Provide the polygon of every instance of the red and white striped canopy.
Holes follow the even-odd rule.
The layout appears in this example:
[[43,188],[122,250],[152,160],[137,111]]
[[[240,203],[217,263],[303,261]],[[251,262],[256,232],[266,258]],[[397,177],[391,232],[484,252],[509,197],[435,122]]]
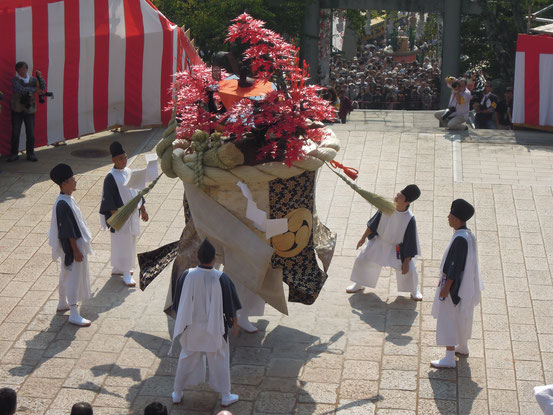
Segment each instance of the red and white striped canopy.
[[515,69],[515,76],[513,106],[513,123],[529,126],[553,127],[553,38],[549,35],[538,36],[528,35],[518,35]]
[[[69,139],[117,126],[142,126],[168,124],[171,113],[165,110],[171,98],[169,89],[173,74],[199,62],[199,57],[181,28],[174,25],[157,10],[150,0],[1,0],[0,5],[0,89],[4,94],[3,110],[0,114],[0,154],[9,154],[11,130],[10,117],[11,82],[15,74],[15,62],[24,61],[29,65],[29,72],[41,71],[54,98],[39,106],[36,114],[35,133],[37,147],[65,139]],[[24,131],[19,148],[25,148]]]

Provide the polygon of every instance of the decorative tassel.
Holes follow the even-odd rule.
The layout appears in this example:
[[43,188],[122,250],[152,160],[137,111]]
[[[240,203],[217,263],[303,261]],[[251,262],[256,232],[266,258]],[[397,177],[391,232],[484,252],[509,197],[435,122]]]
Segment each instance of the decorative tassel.
[[396,209],[394,203],[387,199],[381,196],[371,192],[365,190],[361,188],[344,176],[339,173],[336,170],[330,169],[345,182],[355,191],[380,211],[387,215],[391,215]]
[[345,174],[353,180],[356,180],[358,176],[359,172],[357,169],[350,167],[345,166],[342,164],[334,160],[333,159],[330,163],[331,166],[335,168],[339,168],[343,170]]
[[107,221],[108,224],[118,232],[126,222],[137,209],[142,197],[146,195],[155,185],[163,173],[162,173],[145,188],[143,190],[139,191],[137,195],[130,200],[123,206],[119,208],[115,214],[110,217]]

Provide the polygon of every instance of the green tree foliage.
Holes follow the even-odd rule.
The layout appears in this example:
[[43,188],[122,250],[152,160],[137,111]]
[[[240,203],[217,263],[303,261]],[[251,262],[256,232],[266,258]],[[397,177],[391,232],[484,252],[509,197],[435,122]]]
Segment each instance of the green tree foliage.
[[348,27],[359,35],[364,35],[364,27],[366,23],[366,16],[362,15],[361,10],[351,9],[346,10],[346,19]]
[[408,35],[409,33],[409,46],[411,51],[413,51],[414,50],[416,37],[415,30],[414,26],[411,26],[410,25]]
[[482,10],[482,14],[477,16],[465,16],[462,23],[461,34],[461,47],[464,55],[468,56],[467,60],[462,63],[464,70],[479,68],[483,68],[488,76],[495,79],[500,78],[507,84],[512,83],[514,76],[514,66],[516,50],[516,43],[518,34],[527,32],[527,16],[529,8],[534,12],[550,4],[550,0],[498,0],[494,1],[482,0],[475,0]]
[[184,25],[190,31],[195,43],[205,55],[208,60],[214,52],[221,50],[228,50],[228,46],[224,42],[227,30],[232,20],[242,13],[247,11],[252,17],[266,21],[266,27],[279,33],[288,39],[298,43],[301,32],[305,2],[311,0],[293,0],[287,1],[283,4],[277,1],[265,0],[153,0],[154,4],[171,20],[180,26]]

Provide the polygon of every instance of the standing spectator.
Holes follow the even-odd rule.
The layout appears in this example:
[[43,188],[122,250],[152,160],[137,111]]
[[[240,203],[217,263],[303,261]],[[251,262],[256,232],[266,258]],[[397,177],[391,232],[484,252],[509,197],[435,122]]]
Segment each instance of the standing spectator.
[[71,411],[70,415],[93,415],[93,409],[91,405],[89,403],[85,402],[80,402],[73,405]]
[[339,111],[338,114],[342,124],[346,123],[347,116],[353,109],[353,107],[350,99],[345,95],[345,92],[342,88],[339,93],[340,105]]
[[499,102],[496,110],[498,121],[498,129],[513,129],[512,122],[513,98],[513,87],[508,87],[504,94],[504,99]]
[[14,389],[8,388],[2,388],[0,391],[0,415],[12,415],[16,413],[17,403],[17,395]]
[[497,107],[497,97],[492,92],[492,87],[490,82],[486,82],[484,88],[484,92],[478,102],[474,104],[476,114],[475,119],[476,128],[483,129],[497,129],[497,123],[495,110]]
[[159,402],[153,402],[144,408],[144,415],[167,415],[168,413],[167,407],[163,404]]
[[12,126],[11,149],[11,154],[7,159],[8,163],[19,159],[19,141],[22,123],[25,123],[26,137],[26,152],[27,160],[35,162],[38,160],[34,153],[34,147],[35,139],[34,135],[35,115],[37,108],[35,94],[39,94],[47,88],[44,80],[41,76],[40,70],[35,72],[40,81],[28,74],[28,65],[24,62],[18,62],[15,67],[17,73],[12,82],[13,92],[12,103]]
[[466,87],[466,82],[462,77],[458,80],[452,77],[445,78],[447,85],[452,91],[448,106],[448,109],[435,112],[435,116],[440,122],[445,121],[447,124],[447,128],[451,130],[464,130],[468,129],[466,123],[469,113],[469,108],[471,96],[470,92]]

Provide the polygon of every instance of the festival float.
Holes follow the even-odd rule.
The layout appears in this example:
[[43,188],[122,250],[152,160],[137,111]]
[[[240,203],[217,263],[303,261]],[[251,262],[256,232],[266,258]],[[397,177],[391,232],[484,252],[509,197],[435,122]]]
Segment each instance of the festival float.
[[[186,223],[179,241],[139,255],[141,289],[145,289],[158,274],[174,259],[172,278],[165,310],[170,315],[175,281],[183,271],[197,265],[196,252],[203,238],[208,237],[217,250],[217,262],[223,265],[226,273],[280,312],[288,313],[283,281],[288,287],[288,301],[312,305],[322,289],[334,251],[336,235],[323,224],[317,215],[315,203],[315,183],[317,171],[325,164],[367,200],[385,213],[393,213],[394,205],[388,200],[359,188],[352,182],[358,173],[334,160],[341,146],[334,133],[322,121],[334,119],[334,108],[322,97],[323,87],[308,84],[308,68],[299,62],[299,49],[286,41],[278,34],[264,27],[264,22],[243,13],[232,22],[226,40],[230,46],[230,52],[219,52],[214,58],[212,67],[202,64],[176,74],[172,119],[156,149],[164,175],[182,180],[184,187],[184,212]],[[125,212],[135,207],[125,205],[110,221],[115,228],[125,221]],[[136,197],[148,193],[155,181]]]

